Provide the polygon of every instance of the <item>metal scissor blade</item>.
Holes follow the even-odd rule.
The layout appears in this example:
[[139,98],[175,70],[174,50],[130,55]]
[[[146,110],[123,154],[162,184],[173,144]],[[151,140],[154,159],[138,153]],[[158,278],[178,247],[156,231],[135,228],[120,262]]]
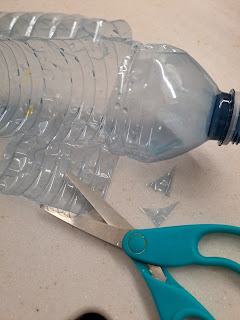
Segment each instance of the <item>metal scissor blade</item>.
[[129,229],[133,229],[133,227],[115,210],[103,199],[98,196],[88,185],[83,182],[77,177],[70,172],[68,171],[67,170],[66,174],[72,182],[96,210],[109,225],[120,228]]
[[75,218],[70,218],[64,215],[64,213],[67,214],[67,211],[62,210],[49,206],[41,205],[42,210],[43,209],[52,215],[71,225],[100,239],[118,247],[122,248],[122,241],[126,233],[130,231],[130,230],[123,229],[108,225],[102,222],[97,221],[80,216]]

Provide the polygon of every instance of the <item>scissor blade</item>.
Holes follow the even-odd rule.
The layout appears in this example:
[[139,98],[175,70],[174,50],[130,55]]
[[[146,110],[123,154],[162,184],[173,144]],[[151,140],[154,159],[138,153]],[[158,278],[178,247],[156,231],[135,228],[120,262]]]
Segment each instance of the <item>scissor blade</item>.
[[122,248],[122,241],[126,233],[130,231],[130,230],[123,229],[108,225],[105,223],[86,218],[81,216],[74,218],[70,218],[63,215],[66,214],[66,216],[69,212],[62,210],[49,206],[41,205],[42,210],[43,209],[52,215],[73,226],[106,242],[116,246]]
[[67,170],[66,174],[72,182],[96,210],[109,225],[120,228],[129,229],[133,229],[133,227],[115,210],[103,199],[96,194],[88,185],[83,182],[77,177],[70,172],[68,171]]

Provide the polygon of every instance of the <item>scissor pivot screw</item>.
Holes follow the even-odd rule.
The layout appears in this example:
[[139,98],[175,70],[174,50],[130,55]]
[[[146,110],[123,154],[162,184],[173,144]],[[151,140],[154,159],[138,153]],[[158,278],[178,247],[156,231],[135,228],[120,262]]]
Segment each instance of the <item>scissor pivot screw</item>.
[[133,233],[128,239],[127,245],[130,252],[134,253],[135,254],[140,254],[144,252],[147,246],[147,243],[145,238],[139,233]]

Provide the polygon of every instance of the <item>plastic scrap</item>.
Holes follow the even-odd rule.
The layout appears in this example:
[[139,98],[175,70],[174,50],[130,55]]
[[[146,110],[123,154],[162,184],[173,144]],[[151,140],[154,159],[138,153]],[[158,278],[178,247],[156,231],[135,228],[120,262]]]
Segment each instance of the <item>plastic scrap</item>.
[[179,202],[176,202],[164,208],[152,209],[144,208],[140,207],[140,208],[152,221],[155,225],[157,227],[159,227],[162,222],[166,220],[166,219],[170,214],[175,207],[176,207]]
[[164,175],[158,179],[152,182],[146,184],[146,186],[153,188],[155,191],[159,191],[164,193],[165,195],[169,197],[170,195],[170,190],[173,179],[173,178],[175,171],[176,167],[173,167],[171,170]]

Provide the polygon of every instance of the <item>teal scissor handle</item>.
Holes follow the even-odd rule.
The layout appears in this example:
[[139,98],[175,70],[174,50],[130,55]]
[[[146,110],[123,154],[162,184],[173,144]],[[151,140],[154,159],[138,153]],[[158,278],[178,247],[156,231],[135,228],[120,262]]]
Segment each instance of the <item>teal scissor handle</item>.
[[183,320],[189,317],[196,317],[200,319],[207,320],[214,320],[211,314],[189,293],[181,286],[177,282],[169,273],[166,269],[162,269],[166,277],[166,281],[165,283],[161,281],[154,278],[151,274],[147,265],[137,261],[133,260],[139,270],[144,278],[151,292],[153,297],[160,316],[162,320]]
[[198,248],[198,244],[200,240],[204,235],[212,233],[227,233],[236,235],[240,235],[240,228],[226,225],[205,224],[203,225],[188,225],[169,227],[151,229],[135,230],[128,232],[123,239],[123,248],[126,254],[133,259],[145,263],[165,267],[177,267],[190,265],[194,264],[198,265],[215,266],[220,266],[228,268],[236,272],[240,273],[240,265],[237,263],[228,259],[216,257],[205,257],[200,254]]

